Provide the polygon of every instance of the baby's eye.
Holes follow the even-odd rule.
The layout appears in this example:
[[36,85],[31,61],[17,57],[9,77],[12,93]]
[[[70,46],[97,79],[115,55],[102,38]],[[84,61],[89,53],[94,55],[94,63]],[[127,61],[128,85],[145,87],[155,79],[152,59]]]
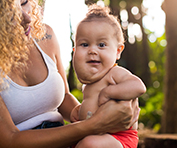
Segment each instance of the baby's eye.
[[81,46],[86,47],[88,47],[88,44],[86,43],[82,43]]
[[105,43],[99,43],[99,47],[105,47]]

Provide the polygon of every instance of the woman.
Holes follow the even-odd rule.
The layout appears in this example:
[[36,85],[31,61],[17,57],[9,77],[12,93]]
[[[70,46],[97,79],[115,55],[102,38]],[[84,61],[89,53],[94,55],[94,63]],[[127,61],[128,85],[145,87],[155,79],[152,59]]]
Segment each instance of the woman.
[[[1,10],[0,15],[0,65],[1,71],[0,84],[1,88],[0,99],[0,131],[1,135],[0,142],[0,147],[13,148],[19,147],[28,148],[61,147],[63,148],[74,144],[86,136],[90,135],[123,130],[128,129],[138,118],[139,110],[137,100],[133,102],[126,101],[117,103],[113,101],[111,101],[101,106],[99,110],[88,120],[73,123],[62,127],[63,118],[69,121],[72,110],[79,105],[78,101],[73,97],[69,91],[64,69],[61,61],[58,43],[52,30],[49,26],[41,24],[40,19],[39,10],[35,1],[36,0],[0,0],[0,6]],[[78,117],[76,112],[72,118],[76,121]],[[40,129],[46,127],[54,127],[45,129]]]

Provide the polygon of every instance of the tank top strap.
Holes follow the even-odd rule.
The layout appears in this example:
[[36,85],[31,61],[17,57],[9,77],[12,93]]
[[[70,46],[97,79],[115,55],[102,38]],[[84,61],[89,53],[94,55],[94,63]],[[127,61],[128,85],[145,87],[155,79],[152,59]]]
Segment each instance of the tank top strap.
[[49,69],[53,67],[55,69],[57,69],[56,64],[47,54],[43,51],[35,39],[33,37],[33,41],[35,45],[38,49],[42,55],[42,57],[43,57],[46,64]]

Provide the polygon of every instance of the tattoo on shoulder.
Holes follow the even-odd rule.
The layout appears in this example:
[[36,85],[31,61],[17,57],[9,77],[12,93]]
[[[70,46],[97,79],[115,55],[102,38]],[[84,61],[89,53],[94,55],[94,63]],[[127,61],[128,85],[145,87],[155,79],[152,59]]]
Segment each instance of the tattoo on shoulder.
[[[52,37],[52,35],[46,33],[44,36],[44,38],[43,36],[41,40],[49,39],[53,38]],[[38,39],[34,39],[38,42],[41,41]]]
[[47,39],[51,39],[52,37],[52,35],[46,33],[44,38]]

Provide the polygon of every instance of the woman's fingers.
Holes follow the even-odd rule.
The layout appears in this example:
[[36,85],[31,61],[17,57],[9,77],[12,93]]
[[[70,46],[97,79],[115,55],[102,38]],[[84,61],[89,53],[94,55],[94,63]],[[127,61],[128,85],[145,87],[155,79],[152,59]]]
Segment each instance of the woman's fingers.
[[97,119],[97,121],[100,127],[103,132],[115,132],[123,130],[125,130],[129,127],[132,120],[133,111],[132,110],[132,105],[131,101],[119,101],[117,102],[113,100],[111,100],[101,106],[100,107],[94,115]]
[[133,114],[131,124],[130,122],[130,127],[136,122],[138,121],[140,111],[138,99],[137,97],[136,99],[132,100],[132,108]]

